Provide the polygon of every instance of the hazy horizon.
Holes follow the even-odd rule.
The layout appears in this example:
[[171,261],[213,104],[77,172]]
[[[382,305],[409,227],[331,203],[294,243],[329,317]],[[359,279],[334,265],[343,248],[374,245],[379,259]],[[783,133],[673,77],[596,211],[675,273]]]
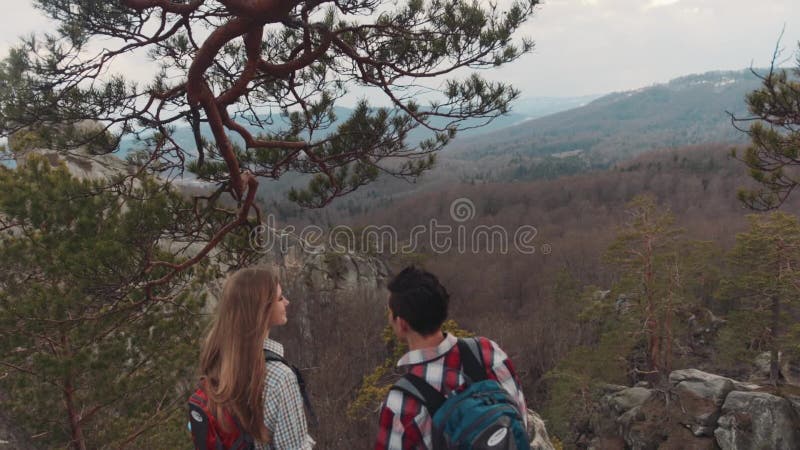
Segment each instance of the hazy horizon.
[[[521,98],[552,97],[577,97],[632,90],[666,82],[677,77],[719,70],[738,70],[769,65],[779,34],[784,30],[781,46],[784,50],[781,60],[786,65],[793,65],[800,39],[800,3],[795,0],[763,0],[755,9],[751,2],[714,0],[548,0],[522,28],[521,33],[537,42],[533,52],[502,68],[480,71],[488,79],[509,81],[521,91]],[[51,29],[53,24],[33,7],[33,0],[23,0],[5,15],[0,33],[0,57],[5,57],[19,36]],[[140,81],[149,80],[153,66],[142,56],[117,60],[114,69]],[[352,105],[356,99],[365,96],[365,91],[354,90],[341,104]]]

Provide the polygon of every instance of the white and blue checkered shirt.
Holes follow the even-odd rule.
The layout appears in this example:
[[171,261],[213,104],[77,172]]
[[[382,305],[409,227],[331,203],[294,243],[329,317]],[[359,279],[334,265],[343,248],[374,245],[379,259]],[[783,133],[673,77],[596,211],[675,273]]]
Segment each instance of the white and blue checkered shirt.
[[[316,443],[308,433],[307,424],[302,397],[295,373],[291,368],[278,361],[267,361],[266,366],[266,373],[264,393],[264,422],[272,437],[271,443],[257,445],[257,448],[264,450],[311,450]],[[262,347],[283,357],[284,351],[282,344],[268,338]]]

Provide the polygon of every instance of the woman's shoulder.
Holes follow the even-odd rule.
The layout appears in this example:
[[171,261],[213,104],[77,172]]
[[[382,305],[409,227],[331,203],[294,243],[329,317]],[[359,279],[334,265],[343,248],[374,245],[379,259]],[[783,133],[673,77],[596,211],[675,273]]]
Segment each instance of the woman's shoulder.
[[296,383],[296,376],[292,368],[283,362],[270,360],[266,362],[266,372],[265,377],[267,385],[284,385],[287,383]]

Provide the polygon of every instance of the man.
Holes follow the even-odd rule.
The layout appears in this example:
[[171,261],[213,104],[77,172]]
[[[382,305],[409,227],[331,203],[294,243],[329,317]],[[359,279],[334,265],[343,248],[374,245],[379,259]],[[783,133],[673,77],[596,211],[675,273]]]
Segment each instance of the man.
[[[396,364],[406,371],[421,378],[447,397],[455,390],[464,385],[466,380],[462,368],[462,359],[456,337],[442,332],[441,327],[447,317],[449,294],[434,275],[424,270],[411,266],[399,273],[389,284],[389,320],[396,336],[408,344],[409,350]],[[432,418],[425,406],[416,398],[401,390],[392,389],[382,407],[380,414],[380,426],[374,450],[432,449]],[[499,382],[515,402],[523,420],[527,420],[525,401],[511,362],[497,344],[490,340],[482,337],[477,340],[480,349],[481,359],[486,371],[487,378]]]

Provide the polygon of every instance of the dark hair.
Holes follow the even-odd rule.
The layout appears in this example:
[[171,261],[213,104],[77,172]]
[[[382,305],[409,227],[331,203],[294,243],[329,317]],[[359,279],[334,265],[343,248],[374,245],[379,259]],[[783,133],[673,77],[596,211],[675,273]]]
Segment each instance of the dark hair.
[[447,318],[449,295],[436,276],[422,269],[413,266],[409,266],[403,270],[387,285],[391,294],[389,300],[389,306],[394,316],[402,318],[407,321],[413,330],[424,336],[430,335],[438,330]]

